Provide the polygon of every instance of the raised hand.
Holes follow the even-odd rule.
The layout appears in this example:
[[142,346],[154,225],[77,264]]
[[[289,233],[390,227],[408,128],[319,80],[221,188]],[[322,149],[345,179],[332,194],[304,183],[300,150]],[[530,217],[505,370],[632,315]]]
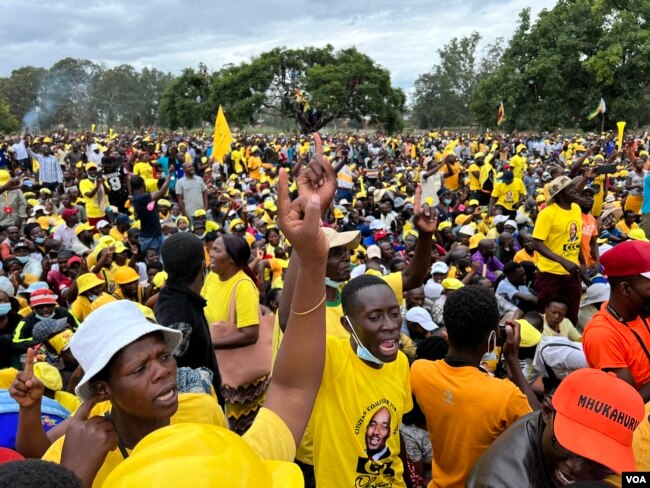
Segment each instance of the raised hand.
[[21,409],[40,408],[41,402],[44,392],[44,386],[38,378],[33,374],[33,365],[35,361],[35,349],[30,347],[27,351],[25,365],[23,370],[17,374],[9,389],[9,394],[18,404]]
[[326,258],[329,248],[329,243],[320,228],[320,213],[322,209],[322,202],[317,192],[311,193],[310,197],[300,196],[292,202],[289,196],[288,177],[285,170],[281,169],[279,174],[278,191],[278,223],[281,230],[302,260]]
[[414,223],[419,232],[432,234],[436,231],[438,223],[438,218],[436,210],[431,208],[427,203],[422,204],[422,192],[421,187],[419,184],[415,191],[414,204]]
[[315,153],[309,163],[300,173],[296,181],[299,195],[310,199],[312,195],[317,194],[320,200],[321,217],[324,217],[334,197],[337,187],[337,180],[332,167],[327,157],[323,156],[323,143],[318,133],[314,133],[313,136],[315,143]]
[[505,322],[506,341],[503,347],[503,353],[505,358],[514,361],[518,361],[518,352],[521,338],[520,333],[521,326],[517,321],[507,320]]

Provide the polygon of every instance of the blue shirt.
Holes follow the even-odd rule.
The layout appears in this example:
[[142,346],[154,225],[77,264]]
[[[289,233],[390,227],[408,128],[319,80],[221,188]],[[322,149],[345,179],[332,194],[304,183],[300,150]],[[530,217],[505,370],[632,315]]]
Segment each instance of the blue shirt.
[[643,189],[643,204],[641,210],[641,214],[646,214],[650,213],[650,172],[648,172],[644,178]]

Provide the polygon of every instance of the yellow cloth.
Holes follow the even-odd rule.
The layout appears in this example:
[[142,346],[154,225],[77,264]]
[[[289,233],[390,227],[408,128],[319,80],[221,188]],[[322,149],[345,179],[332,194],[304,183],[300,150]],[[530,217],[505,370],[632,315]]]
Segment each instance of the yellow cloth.
[[[481,167],[474,163],[469,166],[468,170],[469,176],[469,187],[470,191],[476,191],[481,190],[482,186],[481,184],[480,177]],[[474,176],[472,172],[479,172],[479,177]]]
[[[541,240],[553,252],[579,265],[579,257],[581,245],[582,219],[580,208],[577,204],[573,203],[570,210],[565,210],[553,203],[541,211],[538,216],[533,231],[533,238]],[[538,267],[541,272],[546,272],[563,275],[569,274],[560,264],[545,257],[540,254],[539,258]]]
[[[83,198],[88,218],[98,218],[106,216],[105,209],[105,202],[106,198],[104,194],[103,204],[97,201],[97,193],[92,197],[85,197],[86,193],[92,192],[95,187],[95,182],[88,179],[82,179],[79,184],[79,190]],[[105,186],[107,188],[106,183]]]
[[542,337],[565,337],[572,341],[577,342],[582,342],[582,337],[580,333],[574,326],[568,318],[564,318],[559,325],[559,333],[556,332],[551,328],[544,316],[544,327],[542,333]]
[[625,206],[625,210],[632,210],[635,214],[639,215],[641,213],[641,209],[643,202],[643,195],[633,195],[629,194],[626,199]]
[[[428,488],[449,487],[464,487],[468,476],[475,462],[500,434],[517,419],[532,411],[527,398],[511,381],[490,376],[474,367],[451,367],[444,360],[434,361],[417,360],[411,367],[412,390],[416,400],[427,420],[427,428],[433,449],[432,478]],[[449,446],[459,446],[451,450]],[[480,408],[475,407],[480,403]]]
[[[221,408],[211,396],[206,394],[184,393],[178,396],[178,411],[170,418],[170,424],[189,422],[205,423],[227,428],[226,421]],[[93,483],[93,488],[100,488],[108,476],[124,459],[119,448],[109,452]],[[46,452],[42,459],[50,462],[60,463],[61,456],[65,435],[55,441]],[[101,402],[92,409],[91,416],[101,416],[110,409],[110,402]]]
[[[450,164],[452,175],[453,176],[443,177],[445,187],[453,191],[457,190],[460,186],[460,181],[459,177],[461,170],[461,166],[457,163]],[[438,172],[445,174],[449,171],[448,165],[443,164]]]
[[216,273],[210,272],[205,281],[201,294],[207,301],[204,312],[209,324],[228,320],[231,295],[234,285],[238,282],[235,293],[236,315],[236,324],[238,328],[259,324],[259,292],[253,282],[243,271],[239,271],[229,279],[222,282]]
[[70,310],[74,316],[80,323],[84,321],[86,317],[90,314],[91,310],[91,302],[85,295],[79,295],[75,300],[70,307]]
[[262,165],[261,159],[257,156],[252,156],[248,159],[247,164],[250,178],[257,180],[259,180],[261,176],[260,172]]
[[638,223],[633,222],[631,226],[627,226],[624,220],[620,220],[616,225],[616,228],[620,230],[622,232],[628,235],[630,231],[634,229],[638,229],[639,227]]
[[521,179],[514,179],[509,185],[501,181],[495,185],[491,195],[492,197],[496,198],[496,205],[500,205],[504,207],[508,210],[514,210],[514,205],[518,203],[521,196],[526,194],[526,190]]
[[143,178],[145,181],[149,179],[153,179],[153,168],[149,162],[139,162],[134,165],[133,169],[133,173]]
[[243,155],[241,151],[237,149],[236,149],[231,152],[231,158],[233,162],[235,173],[239,174],[239,173],[243,173],[244,169],[242,162],[243,158]]
[[[310,426],[314,436],[314,466],[317,485],[326,487],[377,486],[405,487],[402,476],[403,468],[399,455],[400,448],[399,429],[403,415],[412,409],[412,400],[410,387],[408,361],[405,355],[400,352],[395,362],[385,364],[379,369],[372,368],[360,360],[354,352],[348,340],[328,336],[325,370],[310,422]],[[380,444],[388,448],[377,460],[369,459],[367,451],[367,432],[380,434]]]
[[63,391],[56,391],[54,397],[54,399],[65,408],[69,411],[73,412],[77,410],[81,404],[81,400],[73,394]]
[[592,186],[596,184],[599,188],[599,190],[594,196],[594,204],[592,208],[592,215],[596,218],[600,217],[604,203],[604,193],[605,175],[600,175],[593,179]]
[[537,251],[533,251],[533,255],[532,257],[527,253],[525,249],[522,249],[516,253],[513,259],[514,262],[519,263],[528,261],[533,263],[537,266],[539,259],[539,255]]
[[523,174],[527,167],[527,162],[525,157],[518,155],[514,155],[511,159],[509,163],[512,168],[514,175],[515,179],[522,180],[523,182]]
[[[633,447],[638,471],[650,471],[650,422],[646,421],[642,421],[634,432],[632,448]],[[645,416],[647,420],[650,415],[650,402],[645,405]]]
[[115,241],[119,242],[123,242],[125,241],[127,237],[127,233],[126,232],[122,233],[116,228],[118,227],[112,227],[109,233],[109,236],[113,238]]
[[12,383],[19,371],[16,369],[11,367],[9,368],[0,369],[0,389],[9,389]]

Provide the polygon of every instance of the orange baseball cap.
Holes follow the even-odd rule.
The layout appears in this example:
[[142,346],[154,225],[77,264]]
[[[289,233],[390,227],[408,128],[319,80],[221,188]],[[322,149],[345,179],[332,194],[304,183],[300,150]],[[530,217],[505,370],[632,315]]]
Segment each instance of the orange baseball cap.
[[590,368],[585,368],[576,371],[567,376],[558,387],[552,399],[552,403],[555,410],[554,431],[558,441],[564,448],[578,455],[604,465],[619,474],[625,471],[636,471],[636,465],[632,445],[634,431],[644,417],[644,401],[635,388],[613,374]]

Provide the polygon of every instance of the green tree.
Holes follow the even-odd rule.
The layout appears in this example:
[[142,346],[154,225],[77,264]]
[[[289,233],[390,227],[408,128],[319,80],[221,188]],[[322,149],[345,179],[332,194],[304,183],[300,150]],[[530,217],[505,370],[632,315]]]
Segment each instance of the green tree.
[[213,122],[216,112],[208,109],[207,101],[210,91],[211,79],[204,66],[200,65],[197,71],[191,68],[184,69],[182,74],[168,84],[161,97],[160,108],[161,112],[167,119],[171,128],[192,128],[198,126],[203,121],[209,121]]
[[12,71],[11,75],[3,81],[0,87],[0,91],[8,103],[10,112],[14,118],[19,121],[23,120],[24,116],[34,109],[38,102],[38,95],[42,84],[47,74],[47,70],[42,68],[37,68],[30,66],[26,66]]
[[503,99],[507,117],[506,128],[555,130],[559,127],[599,128],[601,120],[591,121],[586,117],[595,107],[601,97],[607,101],[606,125],[611,127],[616,120],[625,120],[629,123],[648,123],[650,119],[647,107],[650,93],[648,79],[650,72],[650,3],[646,0],[560,0],[552,10],[542,10],[536,23],[532,24],[529,10],[524,10],[520,15],[518,26],[504,54],[502,63],[495,72],[478,83],[472,101],[472,110],[482,126],[495,126],[498,103]]
[[422,128],[467,125],[472,123],[472,114],[470,110],[470,102],[477,82],[490,74],[498,67],[503,49],[503,39],[499,38],[495,43],[487,46],[483,53],[483,57],[479,60],[477,50],[481,37],[475,30],[471,35],[459,39],[455,37],[438,51],[440,61],[430,71],[419,76],[416,81],[413,108],[413,114],[416,124]]
[[308,47],[301,49],[276,48],[240,65],[228,65],[212,75],[210,91],[210,104],[213,110],[209,115],[212,119],[215,106],[222,105],[230,120],[239,125],[255,123],[258,116],[262,114],[292,119],[303,133],[316,131],[336,119],[349,119],[359,121],[367,121],[389,132],[399,130],[402,126],[402,115],[405,103],[405,96],[402,90],[391,87],[389,71],[377,64],[369,57],[353,48],[337,51],[329,45],[323,48]]
[[99,120],[109,126],[120,125],[136,126],[135,122],[140,116],[139,112],[140,96],[139,75],[132,66],[125,64],[103,71],[98,78],[95,88],[96,105],[98,110]]
[[11,112],[9,105],[4,97],[0,96],[0,132],[9,134],[19,131],[20,125],[17,119]]

